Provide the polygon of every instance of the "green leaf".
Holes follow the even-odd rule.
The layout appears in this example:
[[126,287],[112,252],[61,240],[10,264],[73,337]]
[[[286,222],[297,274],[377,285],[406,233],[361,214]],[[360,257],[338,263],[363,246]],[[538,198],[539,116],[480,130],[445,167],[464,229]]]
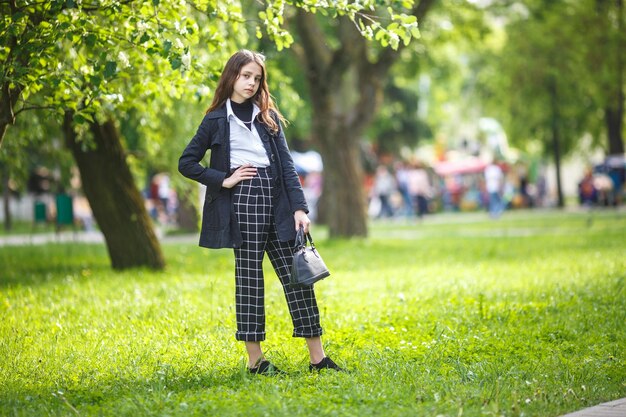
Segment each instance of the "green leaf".
[[168,55],[170,51],[172,46],[172,42],[168,40],[166,40],[163,44],[163,56],[167,56]]
[[96,120],[94,120],[93,114],[86,112],[82,112],[84,113],[81,113],[84,119],[85,119],[92,123]]
[[74,123],[79,124],[79,125],[82,124],[86,123],[86,119],[85,118],[82,114],[77,113],[73,115],[73,119]]
[[170,62],[172,69],[176,70],[180,68],[182,64],[180,57],[175,57],[171,59]]
[[85,42],[89,47],[93,47],[96,43],[97,39],[98,39],[96,35],[92,33],[89,33],[85,38]]
[[105,65],[104,74],[105,78],[111,78],[115,75],[117,68],[117,62],[113,61],[107,61]]
[[97,88],[100,86],[103,80],[101,76],[96,74],[90,77],[90,82]]
[[404,14],[400,16],[400,18],[403,24],[408,25],[413,24],[417,22],[417,17],[413,15],[404,15]]

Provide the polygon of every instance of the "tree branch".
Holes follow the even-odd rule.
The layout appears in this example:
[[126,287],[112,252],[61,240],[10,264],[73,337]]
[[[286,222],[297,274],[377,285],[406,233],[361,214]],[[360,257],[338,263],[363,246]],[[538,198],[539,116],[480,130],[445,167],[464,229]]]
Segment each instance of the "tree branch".
[[341,78],[350,66],[363,59],[368,60],[365,56],[366,52],[366,40],[354,25],[351,20],[346,17],[340,17],[339,24],[338,35],[341,47],[334,51],[329,67],[333,69],[328,72],[327,81],[330,86],[336,85],[341,82]]
[[299,57],[305,65],[307,69],[307,77],[319,78],[323,78],[327,71],[331,58],[331,52],[324,42],[325,37],[314,15],[298,8],[295,15],[296,28],[303,46],[303,54]]
[[17,115],[25,111],[34,110],[55,110],[58,108],[54,106],[46,106],[32,105],[30,106],[24,106],[19,109],[20,110],[15,111],[14,116],[17,117]]
[[[106,10],[111,8],[115,6],[112,5],[103,7],[101,6],[89,4],[90,5],[85,5],[81,7],[81,11],[85,11],[88,12]],[[130,4],[134,1],[132,0],[122,0],[118,3],[122,6]]]

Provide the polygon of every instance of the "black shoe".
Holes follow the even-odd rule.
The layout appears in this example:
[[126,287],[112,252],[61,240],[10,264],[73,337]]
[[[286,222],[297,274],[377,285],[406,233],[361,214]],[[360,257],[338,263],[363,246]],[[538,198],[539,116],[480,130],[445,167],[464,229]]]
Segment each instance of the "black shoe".
[[285,375],[286,373],[273,365],[273,364],[266,360],[262,360],[256,367],[252,368],[248,368],[248,372],[252,374],[257,374],[269,376],[278,375]]
[[310,364],[309,366],[309,370],[311,371],[315,371],[313,370],[319,371],[323,369],[330,369],[334,370],[338,372],[345,372],[345,370],[338,366],[333,360],[328,357],[324,357],[319,363],[315,364]]

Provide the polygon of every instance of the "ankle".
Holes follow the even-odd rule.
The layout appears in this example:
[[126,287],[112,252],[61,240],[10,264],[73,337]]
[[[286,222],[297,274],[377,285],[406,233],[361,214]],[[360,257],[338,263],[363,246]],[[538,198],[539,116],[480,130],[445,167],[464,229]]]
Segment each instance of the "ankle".
[[259,364],[265,360],[264,356],[262,354],[258,356],[249,356],[248,361],[248,367],[252,369],[253,368],[257,367]]
[[326,356],[323,354],[321,355],[310,355],[310,363],[313,364],[318,364],[322,362]]
[[326,356],[327,355],[318,355],[316,356],[310,356],[311,364],[315,365],[323,361]]

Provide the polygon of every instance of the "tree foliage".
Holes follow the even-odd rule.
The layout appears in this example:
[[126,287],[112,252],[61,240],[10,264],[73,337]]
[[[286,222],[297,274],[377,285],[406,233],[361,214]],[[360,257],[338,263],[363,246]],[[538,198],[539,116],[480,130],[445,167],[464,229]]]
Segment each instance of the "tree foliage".
[[577,147],[583,135],[588,134],[596,144],[606,144],[606,132],[610,128],[606,115],[610,100],[624,88],[623,67],[620,71],[615,61],[620,54],[614,47],[624,35],[616,33],[619,14],[614,9],[612,17],[598,8],[602,0],[585,0],[581,1],[563,0],[554,1],[529,0],[511,5],[506,2],[496,2],[493,10],[506,22],[502,32],[504,36],[500,46],[477,58],[475,65],[480,68],[480,84],[487,110],[502,120],[513,143],[524,149],[542,149],[544,153],[552,153],[552,95],[555,91],[559,117],[558,128],[561,132],[561,149],[566,153]]
[[[134,165],[132,156],[142,152],[157,152],[162,144],[164,121],[170,121],[176,113],[176,101],[193,93],[206,97],[215,83],[222,65],[235,48],[250,42],[252,32],[258,37],[266,36],[276,44],[278,50],[291,45],[293,38],[284,28],[284,14],[290,5],[332,17],[347,16],[363,36],[395,48],[418,34],[416,18],[387,8],[388,19],[384,24],[368,15],[367,11],[387,4],[380,1],[345,1],[279,0],[266,2],[258,12],[252,31],[243,15],[244,4],[253,9],[257,3],[202,0],[175,2],[155,0],[53,0],[45,2],[33,2],[26,0],[5,0],[0,2],[1,21],[0,36],[0,147],[8,126],[14,124],[17,116],[30,109],[48,109],[63,122],[66,144],[71,149],[84,180],[83,184],[91,203],[99,208],[107,202],[107,210],[94,212],[99,223],[112,218],[118,219],[103,230],[109,248],[124,255],[124,232],[132,229],[119,223],[128,221],[135,233],[145,232],[147,238],[137,240],[136,247],[152,246],[145,265],[160,268],[163,262],[128,167]],[[141,255],[137,254],[130,259],[112,259],[113,265],[120,268],[142,265]],[[102,173],[92,171],[97,164],[115,169],[116,178],[103,182]],[[111,204],[111,197],[101,202],[101,196],[113,196],[121,194],[119,205]],[[125,132],[127,147],[122,146],[120,130]]]
[[[249,39],[247,23],[242,14],[242,2],[196,0],[188,2],[168,2],[156,0],[102,0],[90,2],[75,0],[53,0],[45,2],[7,0],[0,2],[2,17],[0,33],[0,50],[2,98],[0,121],[4,127],[13,123],[15,115],[34,107],[46,107],[61,113],[66,109],[73,109],[77,123],[93,120],[93,114],[108,107],[124,109],[140,101],[152,103],[156,96],[177,99],[193,82],[208,76],[214,79],[225,56],[229,55],[236,44],[245,44]],[[387,26],[365,14],[379,2],[335,2],[306,0],[286,1],[267,1],[259,12],[254,31],[257,36],[267,35],[280,49],[291,45],[293,38],[284,28],[284,14],[287,6],[292,5],[333,17],[346,14],[354,21],[363,35],[396,47],[401,41],[406,43],[418,33],[414,17],[388,10],[390,22]],[[40,102],[28,101],[32,96],[41,91],[45,92]]]
[[471,55],[481,53],[485,39],[490,34],[484,11],[471,2],[463,0],[440,0],[434,5],[427,18],[420,22],[421,37],[404,50],[387,78],[381,109],[368,134],[370,140],[383,152],[397,153],[401,147],[413,148],[436,138],[454,143],[460,140],[465,126],[474,123],[480,116],[480,109],[477,105],[475,91],[475,73],[469,64]]

